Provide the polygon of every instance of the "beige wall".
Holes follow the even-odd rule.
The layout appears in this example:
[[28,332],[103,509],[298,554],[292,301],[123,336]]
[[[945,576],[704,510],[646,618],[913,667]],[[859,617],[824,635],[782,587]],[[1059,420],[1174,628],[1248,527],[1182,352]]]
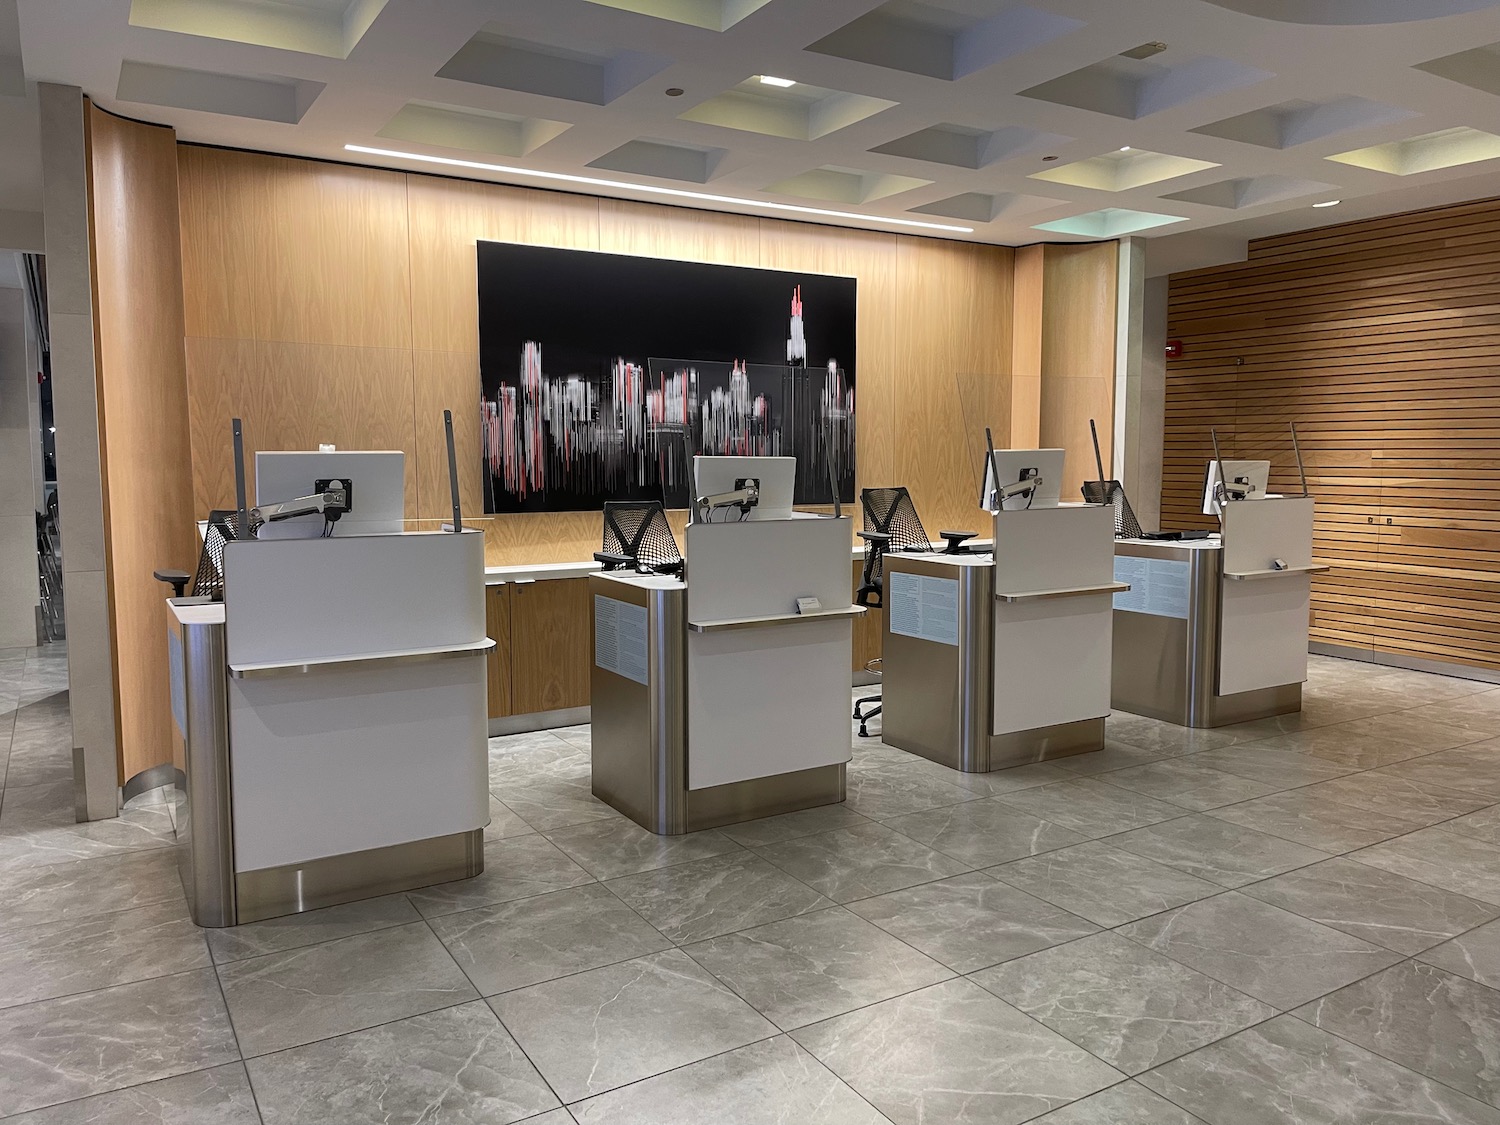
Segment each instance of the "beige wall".
[[25,294],[20,288],[0,289],[0,648],[27,646],[35,644],[38,585],[35,545],[35,490],[32,449],[39,439],[32,429],[29,407],[30,387],[35,385],[35,372],[28,369]]

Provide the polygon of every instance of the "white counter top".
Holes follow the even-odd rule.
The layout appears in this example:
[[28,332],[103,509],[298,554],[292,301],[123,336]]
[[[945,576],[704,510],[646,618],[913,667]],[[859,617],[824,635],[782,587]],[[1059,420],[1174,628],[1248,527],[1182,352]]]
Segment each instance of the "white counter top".
[[563,579],[586,577],[601,570],[601,564],[595,560],[485,567],[485,585],[500,585],[512,582],[528,582],[540,580]]

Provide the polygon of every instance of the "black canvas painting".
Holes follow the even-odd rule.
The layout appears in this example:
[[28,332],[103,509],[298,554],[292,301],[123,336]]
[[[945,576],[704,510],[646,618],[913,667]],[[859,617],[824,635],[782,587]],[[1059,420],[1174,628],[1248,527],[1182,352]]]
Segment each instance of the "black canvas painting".
[[688,506],[691,458],[699,453],[796,456],[796,502],[809,505],[854,500],[854,408],[856,289],[855,279],[479,241],[478,267],[483,465],[486,512],[595,510],[611,499],[661,499],[670,507]]

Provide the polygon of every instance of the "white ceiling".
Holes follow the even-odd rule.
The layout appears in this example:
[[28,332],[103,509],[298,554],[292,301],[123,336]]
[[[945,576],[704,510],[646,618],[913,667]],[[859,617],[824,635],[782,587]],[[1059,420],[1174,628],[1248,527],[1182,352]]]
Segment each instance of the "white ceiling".
[[[943,236],[1006,244],[1076,239],[1054,225],[1113,234],[1134,211],[1182,218],[1144,231],[1153,274],[1238,257],[1246,238],[1500,193],[1500,158],[1405,176],[1327,159],[1347,151],[1463,127],[1500,133],[1500,92],[1499,54],[1472,50],[1500,42],[1500,3],[1463,0],[896,0],[231,0],[0,0],[0,211],[39,211],[34,82],[77,84],[108,110],[174,126],[183,140],[405,168],[420,162],[346,152],[348,144],[498,164],[511,170],[448,172],[543,186],[522,169],[750,200],[702,205],[761,214],[755,202],[849,212],[826,221],[890,230],[889,219],[972,227]],[[5,85],[6,4],[16,5],[26,85]],[[779,99],[751,78],[765,73],[800,83]],[[1167,48],[1141,61],[1120,54],[1159,40]],[[652,199],[632,187],[580,187],[601,194]],[[1462,65],[1417,66],[1466,51]],[[1118,150],[1127,145],[1143,154],[1122,164]],[[1138,184],[1144,176],[1186,170],[1168,179]],[[1341,206],[1313,211],[1310,204],[1333,197]],[[1366,16],[1403,22],[1361,27]]]

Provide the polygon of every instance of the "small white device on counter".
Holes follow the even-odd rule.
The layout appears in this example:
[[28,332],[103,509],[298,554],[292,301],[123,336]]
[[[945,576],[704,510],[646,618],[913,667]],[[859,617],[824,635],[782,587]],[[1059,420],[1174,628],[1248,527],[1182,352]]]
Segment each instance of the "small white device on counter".
[[821,603],[819,599],[815,597],[800,597],[795,600],[798,614],[816,613],[822,610]]

